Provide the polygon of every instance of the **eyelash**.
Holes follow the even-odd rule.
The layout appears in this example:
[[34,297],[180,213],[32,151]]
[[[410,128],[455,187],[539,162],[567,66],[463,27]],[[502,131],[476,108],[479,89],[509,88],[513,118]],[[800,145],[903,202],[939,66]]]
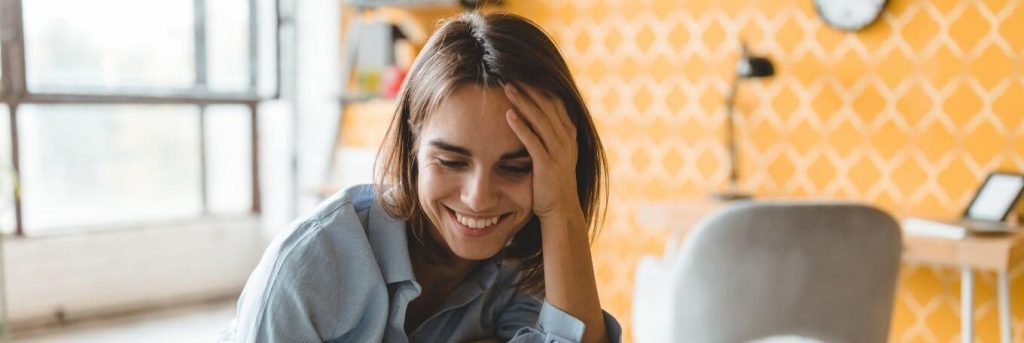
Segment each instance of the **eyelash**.
[[532,165],[528,165],[522,166],[504,166],[501,168],[514,177],[522,177],[528,175],[532,172]]
[[[511,177],[520,177],[528,175],[532,172],[532,164],[528,164],[524,166],[509,166],[511,165],[502,166],[501,169]],[[437,158],[436,160],[438,164],[444,168],[452,170],[461,170],[466,167],[466,162],[448,160]]]
[[464,162],[461,162],[441,159],[437,158],[436,160],[438,164],[445,168],[450,169],[460,169],[466,165]]

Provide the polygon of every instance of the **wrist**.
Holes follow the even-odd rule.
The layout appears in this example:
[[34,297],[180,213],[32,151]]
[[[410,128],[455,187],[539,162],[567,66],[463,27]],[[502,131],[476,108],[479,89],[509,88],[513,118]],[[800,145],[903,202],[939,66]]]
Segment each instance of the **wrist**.
[[535,213],[540,220],[563,221],[568,221],[578,219],[583,220],[583,212],[579,202],[574,199],[563,201],[556,205],[549,208],[549,210],[541,212],[539,211]]
[[574,204],[575,206],[567,208],[561,211],[554,211],[546,216],[538,215],[538,219],[541,223],[542,233],[554,231],[563,232],[582,232],[585,236],[588,226],[584,216],[582,210],[578,204]]

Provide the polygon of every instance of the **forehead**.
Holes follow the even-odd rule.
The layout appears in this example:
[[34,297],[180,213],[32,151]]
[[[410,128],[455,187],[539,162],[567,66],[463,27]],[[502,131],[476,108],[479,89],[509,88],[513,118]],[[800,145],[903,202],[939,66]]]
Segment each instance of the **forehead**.
[[504,114],[513,107],[501,88],[495,88],[476,85],[463,85],[457,87],[447,96],[441,99],[435,109],[426,116],[426,120],[420,133],[419,142],[427,142],[437,139],[468,149],[475,154],[491,152],[491,150],[498,154],[521,148],[522,144],[509,126]]

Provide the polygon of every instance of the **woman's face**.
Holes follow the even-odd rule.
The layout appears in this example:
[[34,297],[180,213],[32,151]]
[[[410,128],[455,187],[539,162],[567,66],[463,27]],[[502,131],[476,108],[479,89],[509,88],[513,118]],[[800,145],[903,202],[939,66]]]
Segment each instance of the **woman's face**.
[[435,233],[443,239],[456,256],[468,260],[481,260],[495,256],[527,222],[532,214],[532,163],[527,151],[508,125],[504,113],[513,107],[500,88],[493,89],[475,85],[465,85],[459,87],[440,103],[436,111],[428,115],[418,138],[418,193],[420,205],[436,229]]

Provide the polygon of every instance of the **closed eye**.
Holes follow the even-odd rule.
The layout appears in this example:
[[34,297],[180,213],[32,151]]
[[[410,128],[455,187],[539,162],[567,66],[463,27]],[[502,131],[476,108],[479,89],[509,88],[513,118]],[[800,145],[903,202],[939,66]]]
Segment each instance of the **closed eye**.
[[527,165],[521,166],[510,165],[502,166],[501,169],[511,176],[516,177],[520,177],[528,175],[532,172],[532,165],[528,164]]
[[449,169],[460,169],[466,167],[467,164],[465,162],[452,160],[447,160],[439,158],[436,158],[437,163],[443,167]]

